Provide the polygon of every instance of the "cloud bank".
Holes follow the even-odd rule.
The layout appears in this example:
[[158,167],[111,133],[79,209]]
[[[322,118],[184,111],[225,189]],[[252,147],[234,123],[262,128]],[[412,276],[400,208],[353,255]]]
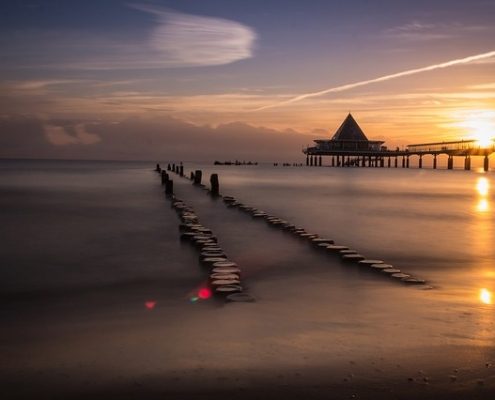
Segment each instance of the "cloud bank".
[[0,116],[0,158],[39,158],[115,160],[169,160],[198,161],[228,160],[279,161],[303,161],[301,147],[312,142],[311,138],[293,131],[281,131],[238,122],[223,124],[216,127],[195,125],[179,119],[169,117],[153,118],[129,118],[117,121],[45,120],[36,117]]
[[164,10],[156,7],[138,4],[131,7],[154,15],[158,22],[158,26],[154,30],[150,39],[150,44],[153,49],[162,54],[163,60],[167,65],[182,66],[211,66],[228,64],[240,60],[252,57],[256,34],[250,27],[234,21],[219,18],[199,16]]

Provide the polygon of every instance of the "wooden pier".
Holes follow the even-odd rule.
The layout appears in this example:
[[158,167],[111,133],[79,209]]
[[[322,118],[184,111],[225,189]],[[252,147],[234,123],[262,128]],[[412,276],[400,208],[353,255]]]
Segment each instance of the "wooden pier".
[[485,171],[489,171],[489,156],[495,152],[495,138],[487,146],[482,146],[480,142],[475,140],[468,140],[414,144],[409,145],[404,149],[389,150],[381,141],[368,140],[350,113],[331,139],[314,140],[315,146],[303,148],[303,152],[306,156],[306,166],[323,166],[323,157],[331,157],[330,163],[331,167],[380,167],[409,168],[413,157],[420,169],[424,167],[424,156],[431,156],[433,170],[438,168],[438,155],[447,155],[447,169],[453,169],[454,163],[454,157],[464,157],[464,170],[471,170],[471,158],[479,156],[484,157],[483,166]]
[[484,157],[483,164],[483,170],[489,171],[489,156],[495,152],[495,141],[488,147],[481,147],[476,140],[465,140],[463,141],[439,142],[408,145],[405,150],[386,150],[384,149],[375,151],[369,150],[325,150],[321,149],[317,146],[304,148],[302,153],[306,154],[306,165],[311,166],[323,166],[323,156],[331,157],[330,165],[342,167],[354,166],[359,167],[396,167],[409,168],[413,157],[417,158],[419,168],[423,168],[424,164],[423,156],[432,156],[432,168],[437,170],[438,164],[437,157],[442,154],[447,155],[447,169],[453,169],[454,161],[454,157],[464,157],[464,170],[470,170],[472,157],[480,156]]

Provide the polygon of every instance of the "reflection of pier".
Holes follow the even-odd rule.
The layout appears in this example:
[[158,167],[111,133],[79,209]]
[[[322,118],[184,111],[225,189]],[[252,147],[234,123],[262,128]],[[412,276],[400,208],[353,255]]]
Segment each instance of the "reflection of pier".
[[350,113],[330,140],[315,140],[316,146],[308,147],[302,150],[306,155],[306,165],[313,166],[322,166],[322,156],[331,156],[331,166],[383,167],[409,168],[411,157],[417,157],[419,168],[423,168],[423,156],[432,156],[432,168],[437,169],[437,157],[442,154],[447,155],[447,169],[453,169],[454,157],[464,157],[464,169],[471,170],[471,157],[476,156],[484,156],[484,170],[489,171],[489,157],[495,150],[495,142],[493,141],[487,146],[481,146],[477,140],[470,140],[443,142],[416,144],[408,145],[405,150],[389,150],[384,146],[382,141],[374,141],[368,140]]

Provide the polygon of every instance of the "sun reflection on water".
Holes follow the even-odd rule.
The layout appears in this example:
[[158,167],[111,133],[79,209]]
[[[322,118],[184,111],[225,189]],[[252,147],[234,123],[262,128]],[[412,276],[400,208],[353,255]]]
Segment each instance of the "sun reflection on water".
[[487,289],[486,288],[482,288],[479,292],[479,298],[480,302],[484,304],[491,305],[492,303],[492,293]]
[[485,177],[479,177],[477,181],[476,188],[480,197],[485,197],[488,195],[489,191],[489,182],[487,178]]
[[486,213],[490,211],[490,205],[488,199],[490,187],[488,179],[485,177],[479,177],[476,184],[476,189],[478,196],[478,201],[476,205],[476,211],[480,213]]

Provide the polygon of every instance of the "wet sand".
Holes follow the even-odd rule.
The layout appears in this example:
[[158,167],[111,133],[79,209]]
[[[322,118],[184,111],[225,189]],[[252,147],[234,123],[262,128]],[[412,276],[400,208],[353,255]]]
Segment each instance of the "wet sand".
[[[195,208],[203,224],[213,229],[226,253],[243,268],[243,280],[257,303],[229,304],[215,300],[190,301],[207,276],[198,263],[196,250],[179,240],[178,219],[163,195],[158,177],[146,170],[137,170],[133,186],[107,185],[104,192],[85,193],[83,212],[75,216],[69,200],[42,239],[39,232],[46,228],[46,209],[57,197],[41,197],[39,188],[32,188],[30,213],[15,212],[15,200],[24,193],[9,188],[2,200],[10,219],[5,226],[11,230],[5,244],[12,246],[22,235],[12,233],[14,224],[25,223],[24,240],[36,240],[44,245],[31,250],[39,264],[22,256],[22,248],[3,253],[3,259],[11,263],[14,255],[27,265],[19,270],[31,275],[29,285],[11,277],[9,286],[2,286],[0,371],[2,398],[15,399],[45,398],[174,399],[246,398],[333,399],[409,399],[426,398],[489,399],[495,392],[494,307],[465,299],[462,290],[441,280],[442,274],[434,271],[425,275],[434,283],[432,291],[398,284],[352,265],[345,264],[299,240],[213,200],[187,181],[175,178],[177,194]],[[59,276],[43,276],[59,262]],[[101,196],[109,197],[113,200],[101,207]],[[74,254],[77,243],[84,243],[83,251]],[[156,303],[152,310],[144,305],[150,300]],[[72,267],[72,273],[64,272],[63,265]],[[67,233],[66,226],[80,227]],[[129,195],[119,202],[119,193]],[[93,233],[96,223],[102,228]],[[66,192],[77,193],[73,187]]]

